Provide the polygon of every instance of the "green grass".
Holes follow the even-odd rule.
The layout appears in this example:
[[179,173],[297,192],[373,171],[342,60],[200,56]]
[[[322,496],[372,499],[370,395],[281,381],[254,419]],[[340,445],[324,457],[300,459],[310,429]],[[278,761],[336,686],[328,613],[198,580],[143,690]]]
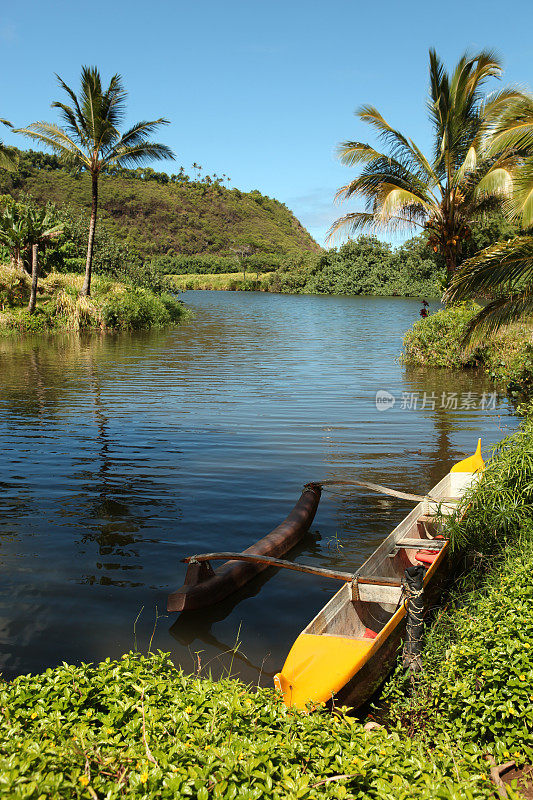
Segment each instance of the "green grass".
[[255,273],[247,273],[246,281],[244,280],[243,271],[218,274],[197,274],[175,275],[171,276],[174,284],[178,291],[192,290],[225,290],[234,291],[251,290],[256,289],[261,290],[264,275],[261,272],[258,279]]

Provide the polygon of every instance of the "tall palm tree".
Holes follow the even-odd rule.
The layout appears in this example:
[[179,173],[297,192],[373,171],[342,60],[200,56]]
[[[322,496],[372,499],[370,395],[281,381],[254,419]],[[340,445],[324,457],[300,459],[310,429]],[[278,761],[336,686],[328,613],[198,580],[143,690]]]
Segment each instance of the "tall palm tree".
[[[0,168],[8,170],[12,170],[16,168],[17,163],[17,159],[15,155],[11,152],[10,148],[6,147],[0,139]],[[14,127],[7,119],[0,118],[0,124],[10,127]]]
[[111,78],[108,88],[104,91],[97,67],[82,67],[79,96],[57,75],[59,83],[72,101],[72,106],[59,102],[53,102],[51,107],[59,109],[64,127],[44,122],[37,122],[17,131],[51,148],[79,169],[86,170],[91,175],[92,198],[85,277],[81,295],[90,295],[92,263],[98,204],[98,180],[102,171],[112,166],[132,166],[149,160],[174,159],[174,154],[166,145],[150,141],[149,136],[161,125],[169,122],[165,119],[138,122],[121,135],[118,128],[123,120],[127,95],[120,75],[116,74]]
[[362,165],[362,173],[336,193],[339,200],[358,197],[365,201],[365,211],[348,213],[335,222],[328,233],[330,237],[340,231],[354,233],[369,227],[389,229],[420,227],[429,231],[429,244],[444,257],[449,276],[454,272],[460,260],[462,242],[471,235],[471,224],[486,212],[500,205],[503,197],[510,191],[511,179],[507,166],[496,157],[482,157],[481,144],[490,117],[518,94],[514,89],[504,89],[485,102],[482,91],[488,79],[501,76],[502,68],[494,53],[483,51],[473,56],[463,55],[450,76],[434,50],[429,51],[430,92],[427,106],[433,130],[433,154],[427,158],[414,141],[392,127],[374,106],[363,106],[357,113],[358,118],[374,127],[386,148],[381,151],[368,144],[355,141],[344,141],[339,147],[339,159],[347,166]]
[[496,243],[465,262],[454,277],[444,299],[449,302],[457,302],[481,296],[488,298],[488,302],[471,321],[466,332],[466,340],[478,338],[484,333],[493,334],[502,327],[533,313],[533,94],[525,93],[506,106],[497,117],[486,145],[488,155],[498,154],[501,160],[507,159],[512,177],[512,193],[505,205],[506,215],[521,226],[523,234],[507,241]]

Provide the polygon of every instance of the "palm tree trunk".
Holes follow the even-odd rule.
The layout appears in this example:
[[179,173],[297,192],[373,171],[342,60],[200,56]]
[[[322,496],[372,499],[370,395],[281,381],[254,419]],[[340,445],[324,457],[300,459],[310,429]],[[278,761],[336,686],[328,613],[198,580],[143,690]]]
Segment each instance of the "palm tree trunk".
[[38,245],[33,243],[32,250],[32,281],[30,297],[28,306],[28,310],[30,314],[34,313],[36,305],[37,290],[39,273],[38,256]]
[[98,175],[95,171],[92,175],[92,201],[90,222],[87,253],[85,277],[81,293],[84,297],[90,295],[92,265],[94,242],[98,203]]

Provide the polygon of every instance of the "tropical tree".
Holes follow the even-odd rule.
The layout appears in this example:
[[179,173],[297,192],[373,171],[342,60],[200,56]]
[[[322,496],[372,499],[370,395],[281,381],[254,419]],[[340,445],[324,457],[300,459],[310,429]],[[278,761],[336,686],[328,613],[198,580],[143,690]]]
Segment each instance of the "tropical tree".
[[471,321],[466,332],[466,339],[479,338],[483,333],[492,334],[502,327],[533,313],[533,95],[524,93],[504,108],[495,121],[492,132],[487,141],[486,150],[489,155],[496,154],[501,161],[507,160],[507,166],[512,176],[512,192],[505,206],[507,217],[521,226],[523,234],[495,244],[465,262],[454,277],[445,297],[447,302],[458,302],[482,296],[488,301]]
[[430,90],[427,106],[433,132],[433,153],[427,157],[413,140],[391,126],[375,107],[365,105],[356,113],[360,120],[372,126],[385,146],[382,151],[359,141],[344,141],[339,147],[339,159],[347,166],[362,166],[361,174],[338,191],[336,199],[363,198],[366,210],[348,213],[335,222],[329,232],[330,237],[341,231],[351,234],[369,228],[387,230],[417,227],[425,229],[432,249],[443,256],[450,277],[460,262],[462,241],[470,237],[472,224],[485,213],[500,206],[503,198],[509,194],[511,182],[508,166],[497,157],[482,153],[482,144],[487,127],[495,114],[520,93],[512,89],[505,89],[484,100],[483,90],[489,78],[500,77],[502,68],[494,53],[483,51],[473,56],[463,55],[452,73],[448,73],[434,50],[429,51]]
[[90,295],[92,263],[98,204],[98,184],[101,173],[113,166],[134,166],[148,160],[173,159],[174,155],[166,145],[151,141],[150,136],[161,124],[168,124],[168,120],[161,118],[151,121],[140,121],[121,134],[118,129],[123,120],[127,95],[120,75],[116,74],[111,78],[108,88],[104,90],[98,68],[83,66],[79,96],[57,75],[59,83],[72,102],[72,106],[58,101],[52,103],[52,107],[59,109],[63,127],[51,123],[37,122],[17,131],[49,147],[72,165],[90,174],[92,195],[85,276],[81,295]]
[[25,271],[23,255],[26,247],[26,222],[22,210],[22,206],[9,198],[9,202],[4,205],[3,209],[0,213],[0,243],[4,245],[10,253],[12,265],[16,265],[23,272]]
[[[16,168],[17,162],[16,156],[12,153],[10,149],[5,146],[0,139],[0,168],[8,170],[12,170]],[[4,125],[9,127],[13,127],[11,123],[7,119],[0,118],[0,123]]]
[[62,234],[65,227],[57,220],[57,214],[54,207],[50,205],[46,208],[37,208],[27,207],[26,218],[26,247],[31,248],[32,280],[28,310],[31,314],[35,311],[39,274],[38,251],[40,246],[45,246]]

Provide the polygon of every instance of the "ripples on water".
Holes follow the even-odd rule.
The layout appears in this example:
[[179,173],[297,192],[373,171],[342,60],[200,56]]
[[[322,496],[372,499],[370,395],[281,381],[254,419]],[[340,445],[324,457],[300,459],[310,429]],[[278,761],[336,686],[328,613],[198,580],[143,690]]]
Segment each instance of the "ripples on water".
[[[294,504],[304,483],[326,477],[355,477],[414,492],[425,492],[482,437],[485,443],[496,441],[516,426],[504,400],[494,409],[440,410],[441,393],[492,392],[482,376],[425,369],[406,369],[398,363],[402,334],[418,316],[419,302],[407,299],[318,297],[192,291],[185,296],[197,316],[176,330],[131,336],[0,340],[1,393],[0,398],[0,666],[6,677],[67,661],[92,661],[122,653],[134,646],[134,629],[139,650],[146,650],[155,625],[153,646],[169,652],[189,672],[199,661],[217,674],[229,667],[225,652],[240,638],[241,650],[232,668],[246,680],[269,684],[298,632],[338,587],[325,580],[287,571],[262,573],[249,588],[212,611],[180,617],[165,616],[166,594],[181,585],[185,570],[179,559],[195,552],[243,549],[277,525]],[[311,532],[295,552],[297,558],[315,565],[356,569],[410,506],[361,491],[324,495]],[[401,392],[436,393],[436,409],[402,410]],[[398,398],[394,408],[380,413],[375,406],[376,390],[385,389]]]

